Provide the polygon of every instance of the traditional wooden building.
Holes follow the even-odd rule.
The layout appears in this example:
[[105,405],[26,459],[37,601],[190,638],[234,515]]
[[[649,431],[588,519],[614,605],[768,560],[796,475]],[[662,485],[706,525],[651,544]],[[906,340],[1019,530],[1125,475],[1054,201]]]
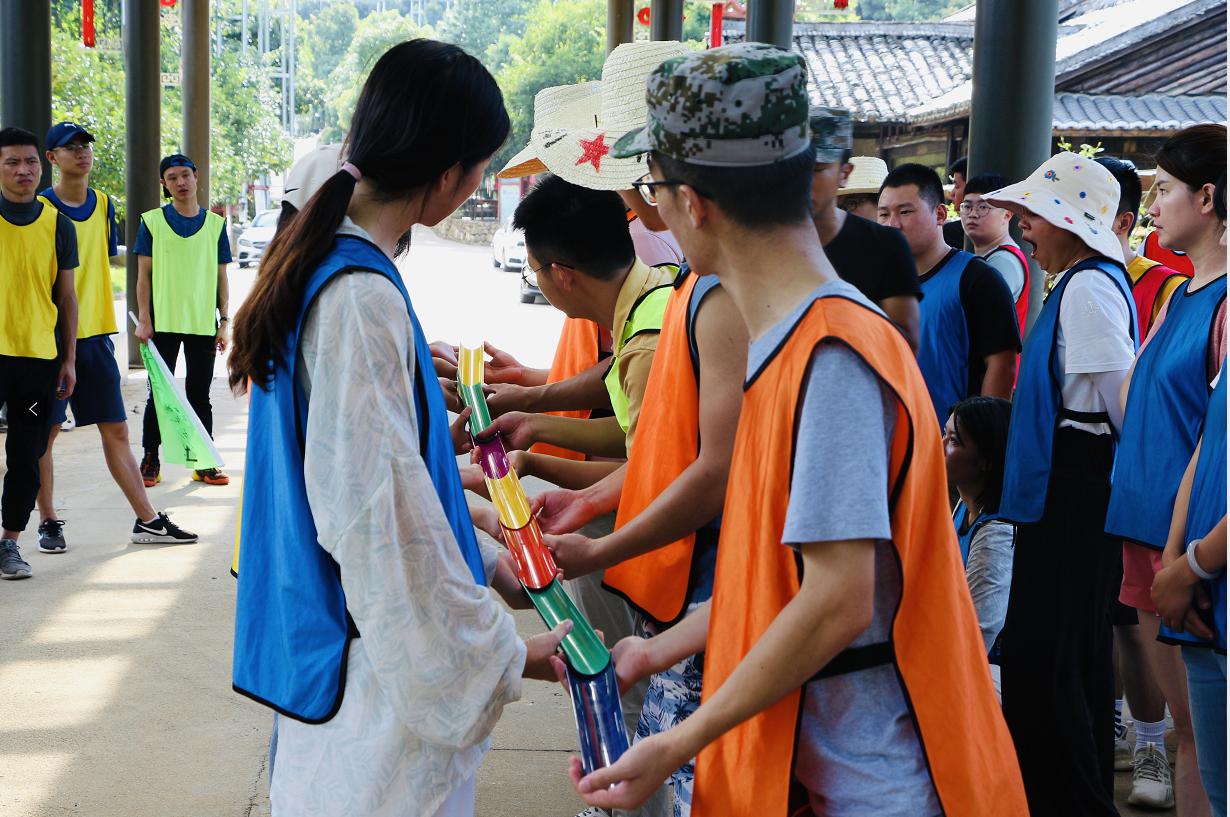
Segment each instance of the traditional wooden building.
[[[1227,0],[1060,0],[1059,38],[1057,42],[1054,142],[1101,144],[1107,153],[1132,158],[1143,168],[1152,168],[1152,155],[1168,133],[1195,123],[1226,121]],[[972,6],[941,21],[928,23],[857,22],[853,23],[795,23],[793,48],[806,58],[812,103],[849,108],[855,119],[856,154],[883,156],[890,166],[914,160],[941,169],[966,153],[972,88],[974,10]],[[727,43],[743,39],[743,25],[733,22],[724,29]]]

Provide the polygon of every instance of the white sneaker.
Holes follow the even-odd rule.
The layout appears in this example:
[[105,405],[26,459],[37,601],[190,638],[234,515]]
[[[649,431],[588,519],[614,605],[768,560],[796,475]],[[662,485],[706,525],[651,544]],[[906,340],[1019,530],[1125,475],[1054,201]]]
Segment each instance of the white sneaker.
[[1131,770],[1133,766],[1133,752],[1127,738],[1128,730],[1125,725],[1119,724],[1116,727],[1114,750],[1114,768],[1115,772]]
[[1169,809],[1174,807],[1174,795],[1172,771],[1166,759],[1153,744],[1147,743],[1135,752],[1133,760],[1133,780],[1132,791],[1128,798],[1128,804],[1158,809]]

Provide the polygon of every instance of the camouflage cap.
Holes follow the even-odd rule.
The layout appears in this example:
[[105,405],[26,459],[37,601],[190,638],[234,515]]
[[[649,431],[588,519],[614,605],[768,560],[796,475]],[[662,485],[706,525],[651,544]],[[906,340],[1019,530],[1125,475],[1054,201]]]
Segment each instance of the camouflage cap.
[[759,166],[795,156],[809,148],[806,77],[802,58],[762,43],[739,43],[666,60],[648,77],[646,99],[649,113],[646,126],[626,134],[612,148],[612,156],[626,158],[653,151],[693,164],[712,166]]
[[816,151],[816,162],[840,162],[844,157],[844,153],[853,149],[852,122],[850,113],[847,109],[818,106],[813,106],[809,111],[809,122],[812,144]]

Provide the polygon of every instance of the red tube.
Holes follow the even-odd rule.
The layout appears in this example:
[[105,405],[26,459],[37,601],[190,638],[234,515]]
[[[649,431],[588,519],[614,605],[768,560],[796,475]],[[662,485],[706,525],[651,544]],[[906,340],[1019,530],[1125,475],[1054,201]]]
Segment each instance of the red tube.
[[550,552],[545,545],[537,522],[532,519],[529,523],[520,529],[513,530],[501,525],[505,543],[513,557],[520,582],[529,589],[541,590],[553,581],[558,570]]

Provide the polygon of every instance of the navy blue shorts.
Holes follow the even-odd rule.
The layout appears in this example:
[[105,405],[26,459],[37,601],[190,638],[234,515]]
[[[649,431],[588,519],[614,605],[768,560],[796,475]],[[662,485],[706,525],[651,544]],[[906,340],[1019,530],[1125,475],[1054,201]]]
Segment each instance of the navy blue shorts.
[[79,426],[111,422],[123,422],[127,420],[127,412],[121,390],[121,375],[115,359],[114,347],[110,337],[104,335],[78,340],[76,347],[76,385],[73,393],[67,400],[57,400],[52,415],[52,423],[59,424],[66,420],[66,406],[71,403],[75,424]]

